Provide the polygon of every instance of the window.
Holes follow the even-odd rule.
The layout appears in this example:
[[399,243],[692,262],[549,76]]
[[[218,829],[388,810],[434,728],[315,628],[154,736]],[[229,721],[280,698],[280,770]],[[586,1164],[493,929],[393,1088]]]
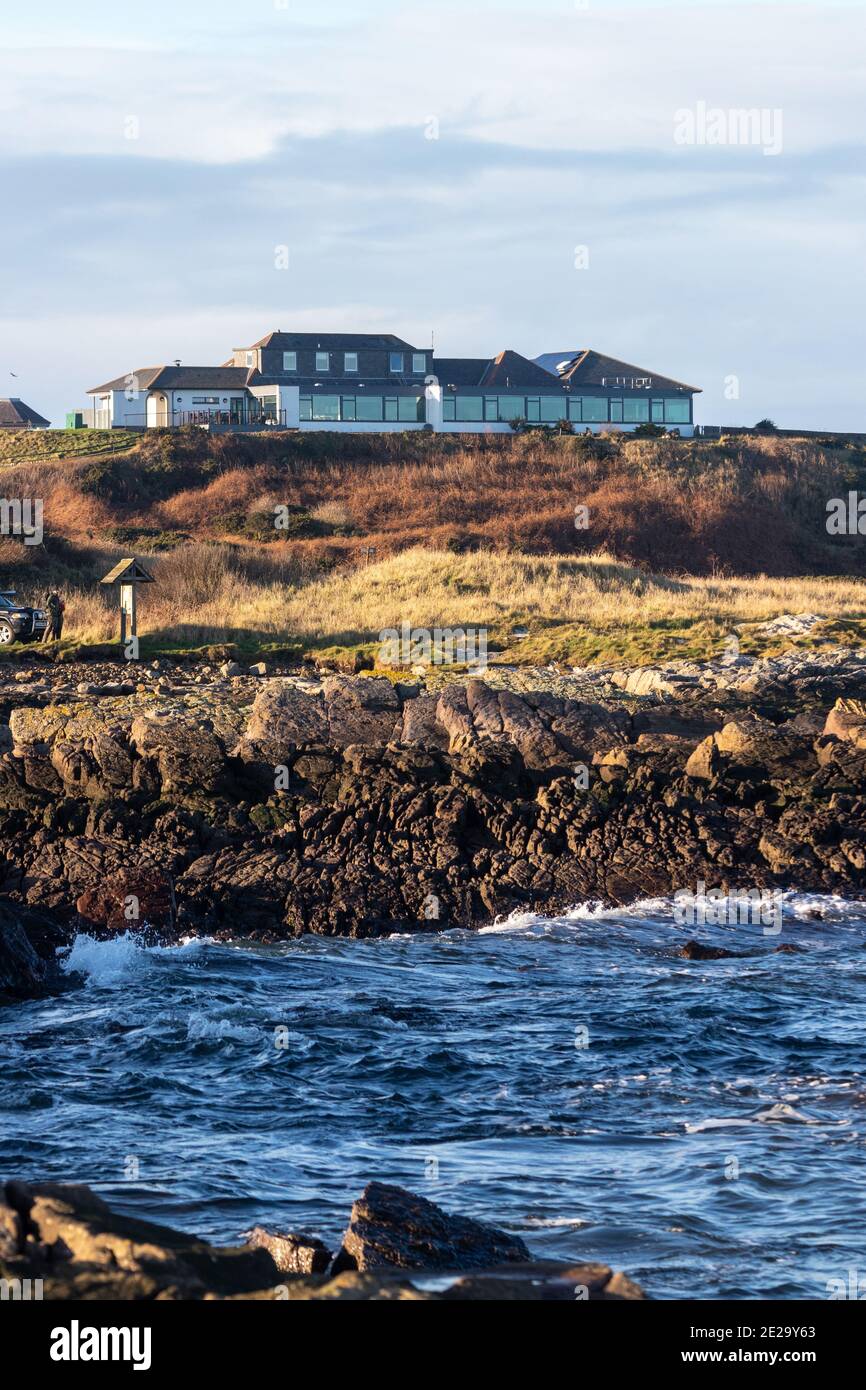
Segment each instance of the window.
[[256,354],[252,351],[248,351],[245,356],[245,361],[248,368],[255,366],[256,360]]
[[670,423],[690,423],[690,403],[688,399],[666,399],[665,404],[665,422]]
[[497,422],[499,418],[499,402],[498,397],[486,397],[484,403],[484,417],[487,422]]
[[498,419],[504,423],[516,418],[524,418],[526,413],[526,397],[513,395],[500,395],[498,399]]
[[664,401],[661,399],[653,399],[651,403],[651,416],[653,423],[664,423]]
[[610,403],[610,419],[612,422],[621,423],[623,419],[623,403],[622,398],[611,398]]
[[448,422],[453,422],[456,418],[456,397],[452,394],[445,394],[442,402],[443,410],[443,421]]
[[301,421],[308,421],[312,419],[312,397],[308,395],[300,397],[299,408],[299,417]]
[[526,405],[526,418],[528,422],[538,422],[540,419],[540,398],[527,398]]
[[422,398],[411,396],[402,396],[398,398],[398,416],[400,421],[409,422],[416,422],[423,417],[421,410]]
[[566,403],[563,398],[555,397],[549,398],[541,398],[541,420],[548,423],[555,423],[564,418],[566,414]]
[[293,372],[297,370],[297,353],[294,351],[288,351],[283,353],[283,372]]
[[391,373],[402,373],[403,369],[403,352],[391,352],[389,355],[389,368]]
[[356,418],[356,405],[354,397],[349,397],[343,396],[341,403],[341,419],[345,421],[354,421]]
[[649,421],[649,401],[645,398],[625,398],[623,402],[623,418],[625,423],[641,423]]
[[582,418],[581,407],[581,401],[580,397],[568,397],[568,418],[574,422],[580,422]]
[[346,352],[344,355],[344,371],[347,373],[358,373],[358,356],[357,352]]
[[312,400],[312,420],[339,421],[340,417],[340,398],[336,395],[324,395],[314,394]]
[[459,421],[474,422],[483,420],[483,397],[477,397],[457,396],[457,412],[455,418]]
[[330,369],[330,354],[327,352],[321,352],[317,351],[315,359],[316,365],[316,372],[327,373]]
[[582,420],[589,423],[598,422],[606,422],[608,418],[608,403],[607,398],[591,397],[582,397]]
[[192,397],[192,405],[219,405],[220,401],[220,397],[209,396],[207,397]]
[[424,373],[426,370],[426,353],[413,353],[412,358],[412,373]]
[[355,403],[356,414],[355,418],[359,421],[381,421],[383,417],[382,396],[357,396]]
[[384,404],[384,417],[386,421],[396,421],[398,418],[398,397],[385,397]]

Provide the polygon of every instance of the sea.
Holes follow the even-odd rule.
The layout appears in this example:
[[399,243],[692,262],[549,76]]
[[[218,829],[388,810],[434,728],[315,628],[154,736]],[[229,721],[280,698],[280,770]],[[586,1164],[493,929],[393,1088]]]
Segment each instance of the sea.
[[[600,1260],[625,1271],[658,1299],[827,1298],[831,1290],[866,1277],[866,1080],[866,904],[792,892],[784,894],[780,934],[759,924],[680,926],[671,900],[653,899],[615,910],[587,904],[557,918],[519,915],[483,928],[353,940],[306,936],[272,946],[229,944],[197,938],[173,947],[152,947],[131,933],[105,941],[79,935],[63,961],[86,982],[67,994],[0,1010],[0,1177],[88,1183],[116,1208],[224,1243],[236,1243],[251,1226],[314,1233],[336,1248],[353,1201],[371,1179],[401,1185],[445,1207],[519,1234],[538,1258]],[[736,952],[736,957],[698,962],[679,955],[688,936]]]

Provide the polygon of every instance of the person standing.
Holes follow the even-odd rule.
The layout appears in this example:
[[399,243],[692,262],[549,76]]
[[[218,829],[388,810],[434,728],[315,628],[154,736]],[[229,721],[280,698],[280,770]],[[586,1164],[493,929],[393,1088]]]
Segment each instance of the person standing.
[[48,621],[43,637],[44,642],[59,639],[62,633],[63,619],[65,606],[57,592],[52,592],[47,599],[46,606]]

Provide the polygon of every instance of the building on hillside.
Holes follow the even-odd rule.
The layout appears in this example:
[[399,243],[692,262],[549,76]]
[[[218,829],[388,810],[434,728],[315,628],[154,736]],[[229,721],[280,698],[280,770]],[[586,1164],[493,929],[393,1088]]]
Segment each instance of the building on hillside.
[[38,428],[43,429],[50,427],[50,421],[44,418],[18,398],[0,398],[0,429],[23,430]]
[[162,366],[139,369],[88,391],[94,406],[87,419],[99,428],[170,428],[188,424],[236,430],[269,428],[380,432],[427,428],[439,432],[508,432],[516,420],[547,426],[568,419],[579,432],[637,428],[642,423],[662,424],[686,434],[693,433],[693,387],[589,350],[541,356],[533,361],[510,349],[492,358],[444,358],[390,334],[288,333],[277,331],[248,347],[235,348],[226,363],[212,367]]

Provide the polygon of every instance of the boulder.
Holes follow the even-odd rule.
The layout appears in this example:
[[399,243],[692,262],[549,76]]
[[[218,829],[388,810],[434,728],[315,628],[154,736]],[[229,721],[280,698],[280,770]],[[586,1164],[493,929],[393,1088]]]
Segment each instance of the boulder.
[[271,681],[256,695],[245,732],[236,752],[247,761],[257,758],[272,765],[284,764],[297,747],[305,744],[328,743],[329,728],[327,717],[321,699],[303,692],[291,681]]
[[335,1262],[335,1272],[346,1269],[365,1271],[389,1268],[440,1270],[462,1270],[530,1260],[529,1250],[521,1239],[466,1217],[451,1215],[430,1201],[398,1187],[374,1181],[369,1183],[352,1208],[350,1222]]
[[354,744],[367,745],[385,745],[399,738],[402,725],[400,706],[397,694],[391,682],[383,677],[353,677],[331,676],[322,681],[330,741],[336,747],[344,748]]
[[41,914],[0,899],[0,1004],[43,997],[68,990],[80,982],[80,976],[66,974],[60,970],[56,958],[57,946],[62,937],[55,924]]
[[85,891],[76,901],[76,911],[85,922],[116,931],[135,930],[146,926],[162,931],[171,931],[175,925],[176,907],[173,880],[166,871],[154,868],[130,868],[111,875]]
[[304,1274],[325,1273],[331,1261],[331,1251],[316,1237],[298,1233],[273,1234],[260,1226],[256,1226],[247,1234],[247,1245],[253,1248],[264,1248],[271,1254],[278,1271],[282,1274]]
[[[216,1248],[196,1237],[134,1217],[113,1213],[104,1201],[85,1186],[54,1184],[31,1185],[14,1181],[5,1183],[5,1210],[0,1227],[15,1221],[19,1232],[17,1262],[34,1277],[45,1277],[48,1297],[108,1297],[149,1300],[170,1290],[172,1296],[197,1299],[211,1293],[221,1296],[246,1293],[274,1286],[279,1280],[272,1256],[264,1248]],[[15,1262],[6,1267],[16,1270]]]

